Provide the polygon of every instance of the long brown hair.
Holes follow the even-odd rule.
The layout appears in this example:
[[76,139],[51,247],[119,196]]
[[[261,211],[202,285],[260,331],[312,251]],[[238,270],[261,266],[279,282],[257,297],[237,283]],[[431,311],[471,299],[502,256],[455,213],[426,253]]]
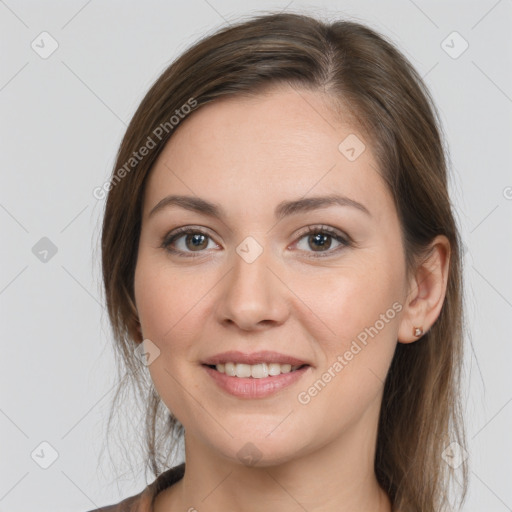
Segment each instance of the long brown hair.
[[[386,38],[360,23],[342,20],[327,23],[302,14],[271,13],[257,16],[220,30],[196,43],[167,68],[146,94],[129,125],[118,152],[106,202],[102,235],[102,264],[106,303],[119,358],[120,380],[109,419],[109,430],[113,412],[124,388],[130,381],[139,390],[146,412],[146,462],[156,476],[165,470],[183,432],[183,427],[165,408],[134,353],[141,339],[135,306],[133,285],[141,222],[141,208],[146,180],[157,157],[171,136],[195,109],[218,98],[237,95],[257,95],[264,87],[286,83],[296,88],[327,93],[336,108],[343,108],[370,142],[381,172],[394,199],[402,230],[407,264],[409,272],[435,236],[442,234],[450,240],[451,252],[446,296],[439,318],[419,342],[398,345],[385,384],[376,449],[375,472],[380,485],[387,491],[395,508],[402,511],[437,512],[448,503],[455,471],[444,459],[443,452],[453,442],[464,453],[465,440],[460,397],[463,327],[462,289],[460,241],[447,190],[447,151],[441,133],[439,116],[426,86],[412,65]],[[467,486],[467,468],[465,460],[460,467],[460,502],[464,502]]]

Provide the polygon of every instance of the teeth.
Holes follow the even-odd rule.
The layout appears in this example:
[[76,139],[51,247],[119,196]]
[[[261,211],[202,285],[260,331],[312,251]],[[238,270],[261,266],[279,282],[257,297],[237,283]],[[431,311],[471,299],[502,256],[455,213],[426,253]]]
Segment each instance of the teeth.
[[233,377],[250,378],[248,377],[257,378],[262,378],[270,376],[276,376],[284,373],[288,373],[297,369],[301,366],[300,365],[292,366],[289,364],[268,363],[263,363],[252,365],[240,363],[235,363],[229,362],[224,364],[217,364],[216,368],[220,373],[224,373],[229,376]]

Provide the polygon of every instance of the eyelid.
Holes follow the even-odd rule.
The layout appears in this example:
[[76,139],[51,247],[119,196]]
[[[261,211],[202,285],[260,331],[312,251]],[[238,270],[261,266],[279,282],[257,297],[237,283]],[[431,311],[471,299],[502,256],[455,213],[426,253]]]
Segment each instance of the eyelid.
[[327,225],[321,224],[313,225],[307,226],[298,231],[294,236],[302,238],[304,235],[312,233],[318,233],[320,232],[329,234],[333,236],[337,236],[344,239],[347,243],[351,243],[352,241],[351,237],[343,231],[337,228]]

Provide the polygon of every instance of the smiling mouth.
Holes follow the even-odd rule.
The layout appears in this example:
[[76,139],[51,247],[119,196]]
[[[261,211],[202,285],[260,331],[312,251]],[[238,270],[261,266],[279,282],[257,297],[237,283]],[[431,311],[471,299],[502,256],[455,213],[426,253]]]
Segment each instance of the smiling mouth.
[[262,378],[278,376],[282,374],[290,373],[309,366],[308,364],[296,365],[272,363],[246,364],[242,363],[226,362],[228,363],[213,365],[204,365],[230,377],[247,378],[261,379]]

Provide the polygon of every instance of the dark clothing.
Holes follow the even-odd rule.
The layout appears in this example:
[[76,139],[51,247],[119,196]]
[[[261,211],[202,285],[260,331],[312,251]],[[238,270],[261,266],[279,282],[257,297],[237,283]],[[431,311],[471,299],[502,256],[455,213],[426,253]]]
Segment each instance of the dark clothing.
[[87,512],[153,512],[153,503],[158,493],[171,486],[183,477],[185,468],[185,462],[166,471],[157,477],[155,481],[148,485],[144,490],[137,494],[127,498],[116,504],[111,505],[92,510]]

